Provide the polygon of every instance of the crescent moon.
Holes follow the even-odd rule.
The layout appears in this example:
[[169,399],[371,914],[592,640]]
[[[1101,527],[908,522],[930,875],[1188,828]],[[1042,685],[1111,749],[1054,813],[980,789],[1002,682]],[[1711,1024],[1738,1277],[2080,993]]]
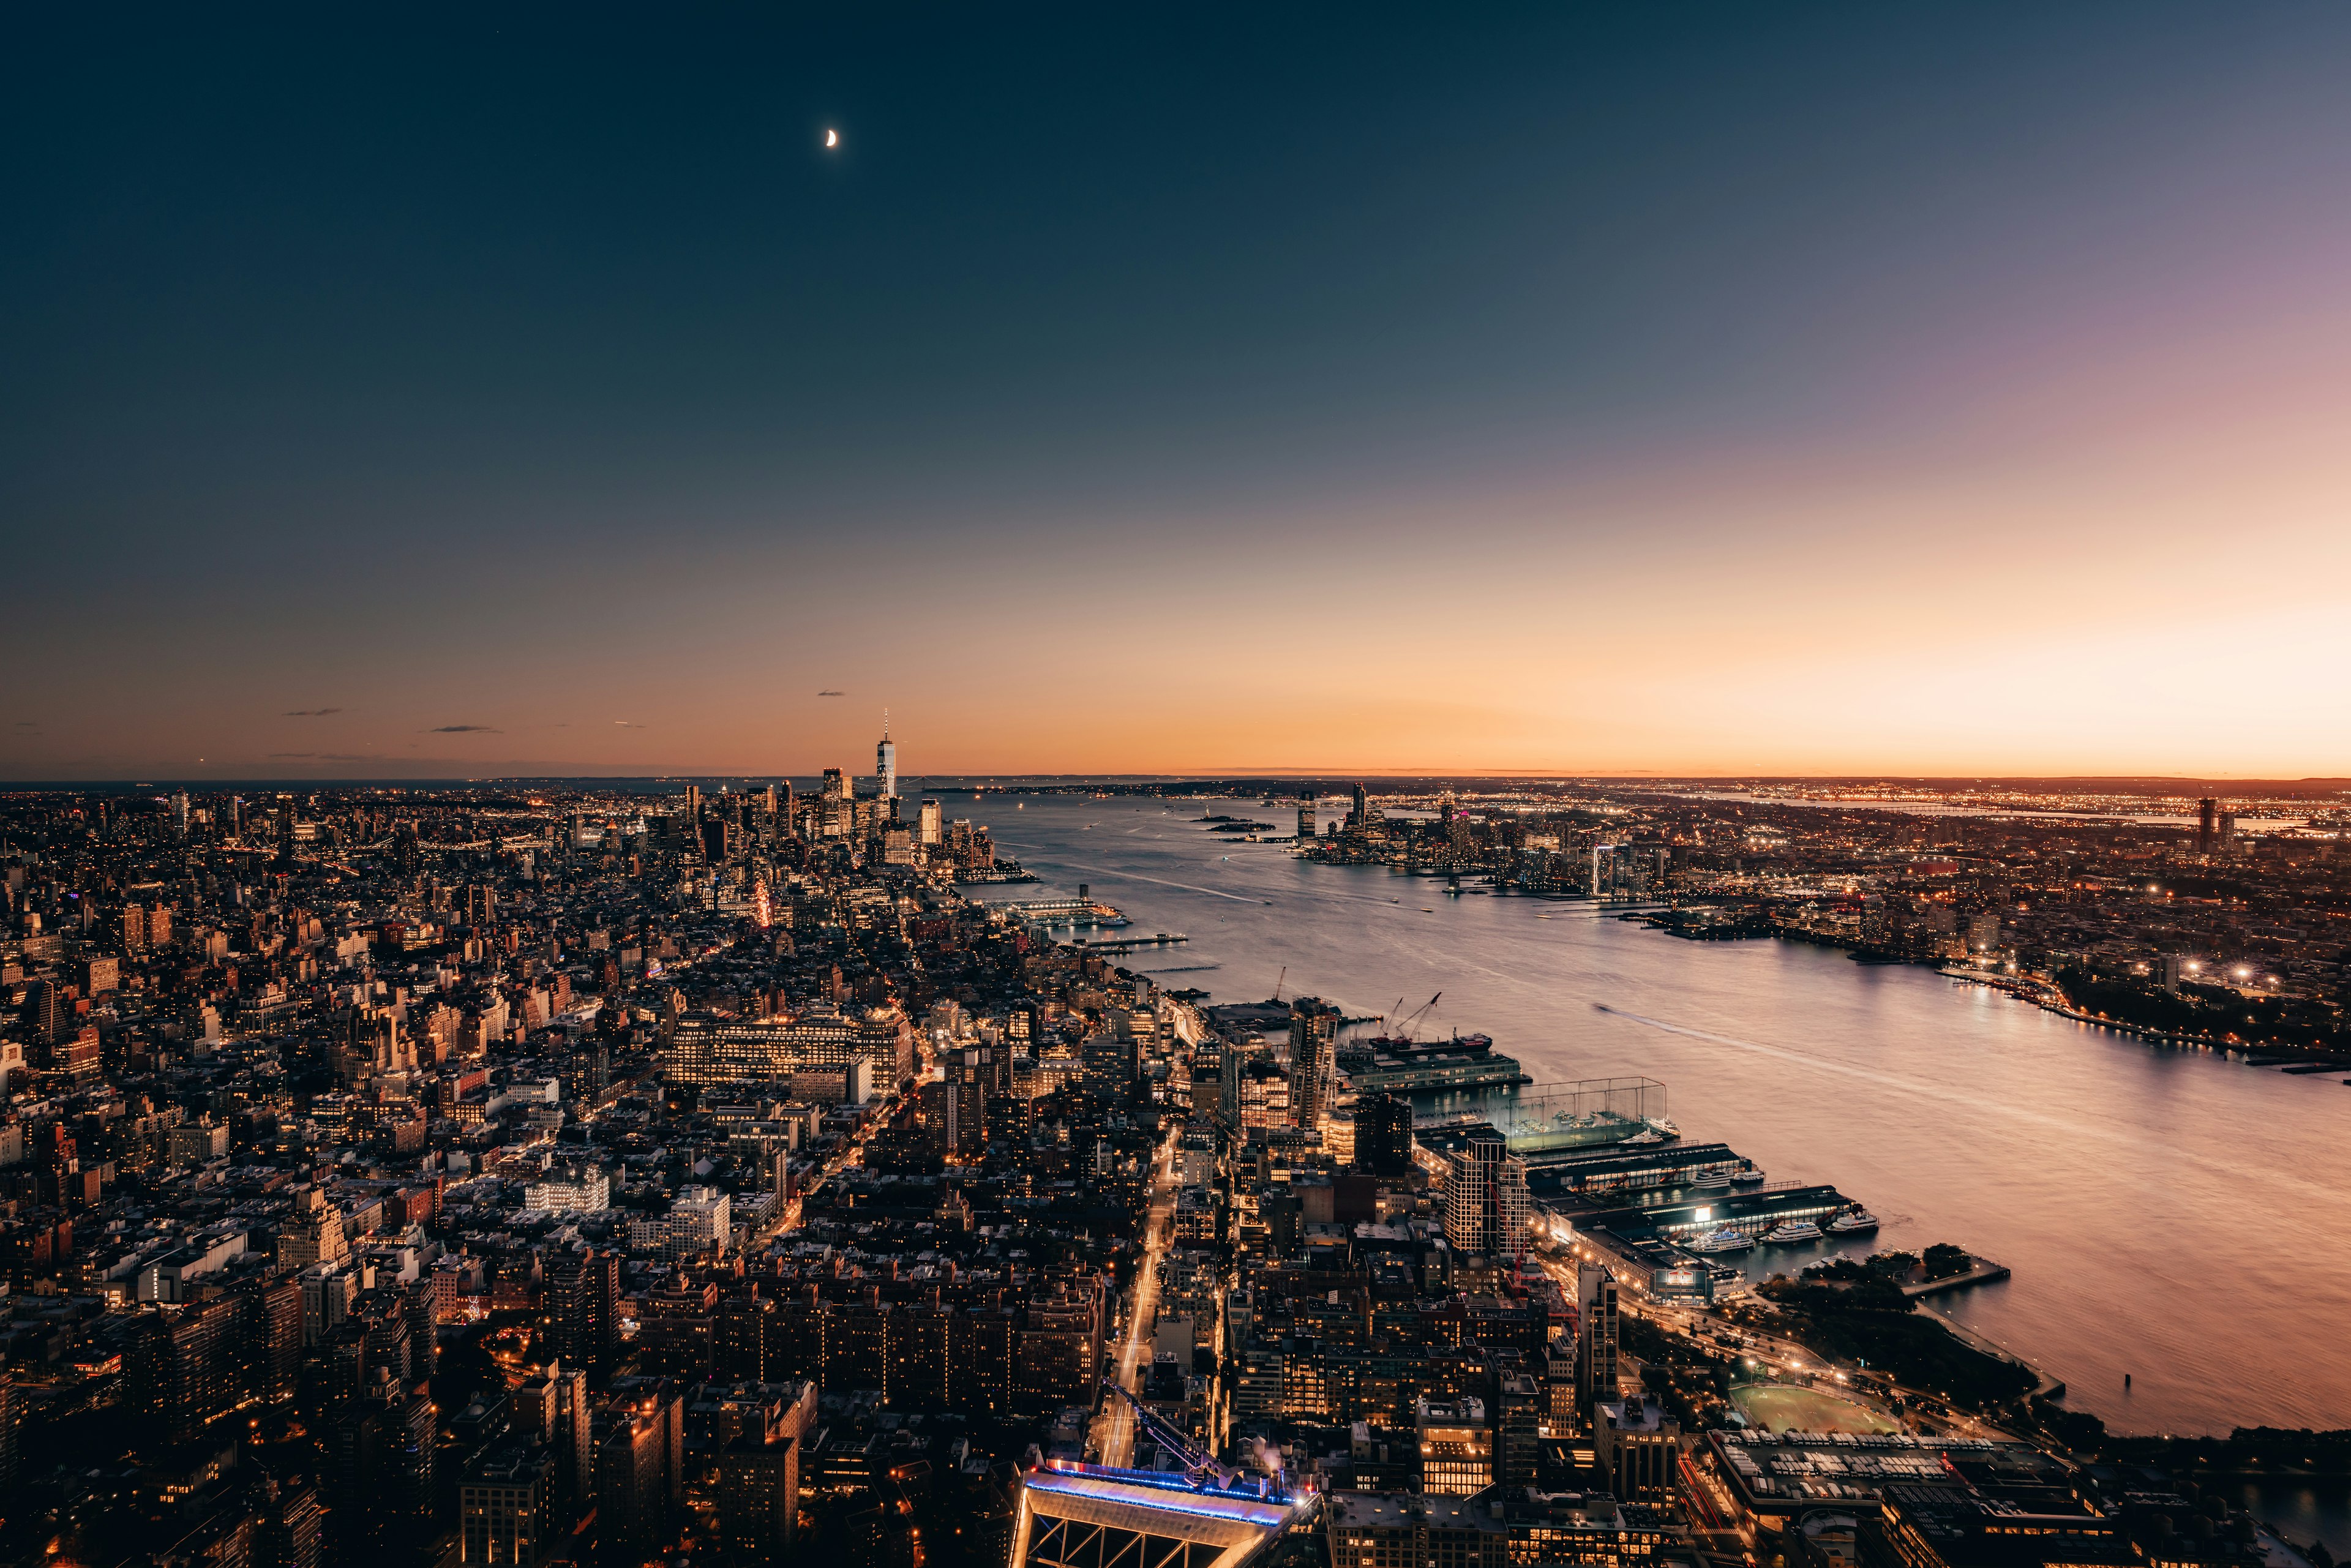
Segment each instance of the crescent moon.
[[837,147],[839,140],[837,131],[828,129],[825,133],[824,145],[829,149]]

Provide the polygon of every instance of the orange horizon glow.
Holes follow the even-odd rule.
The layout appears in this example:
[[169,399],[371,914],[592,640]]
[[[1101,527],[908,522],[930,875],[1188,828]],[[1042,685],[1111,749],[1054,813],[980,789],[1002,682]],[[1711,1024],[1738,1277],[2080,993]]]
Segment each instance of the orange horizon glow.
[[[727,579],[632,576],[617,636],[594,605],[558,624],[452,658],[424,648],[329,673],[271,669],[226,685],[154,664],[78,711],[59,704],[0,740],[0,770],[14,779],[627,773],[811,774],[830,765],[866,772],[887,706],[906,775],[1339,773],[1848,777],[2351,776],[2351,308],[2283,331],[2245,319],[2154,350],[2100,339],[2043,346],[2046,367],[1941,402],[1933,440],[1830,431],[1810,443],[1631,455],[1604,472],[1445,476],[1416,491],[1146,519],[1106,538],[1043,528],[912,563],[882,596],[821,591],[859,572],[855,550],[798,563],[754,555]],[[1275,541],[1245,570],[1200,578],[1185,555],[1249,549],[1249,538]],[[971,599],[1028,608],[983,622],[957,606]]]
[[[2351,777],[2351,264],[2340,17],[2067,16],[1879,16],[1708,30],[1599,12],[1463,34],[1458,53],[1357,38],[1391,89],[1367,94],[1310,26],[1270,75],[1204,34],[1164,41],[1257,108],[1249,146],[1198,141],[1112,77],[1054,67],[1056,91],[1097,91],[1089,137],[1005,136],[1021,159],[969,156],[1041,112],[1030,97],[972,90],[974,49],[1019,71],[1084,38],[985,28],[933,55],[841,18],[891,68],[862,105],[816,96],[789,160],[702,115],[720,50],[647,84],[675,95],[618,159],[608,103],[574,73],[517,78],[462,50],[411,62],[486,117],[471,129],[404,84],[350,122],[295,92],[338,179],[319,179],[297,137],[258,141],[175,57],[225,36],[195,28],[149,78],[108,68],[37,84],[60,131],[37,147],[12,339],[29,355],[7,457],[19,591],[1,622],[0,780],[866,773],[887,707],[905,776]],[[229,55],[256,103],[318,78]]]

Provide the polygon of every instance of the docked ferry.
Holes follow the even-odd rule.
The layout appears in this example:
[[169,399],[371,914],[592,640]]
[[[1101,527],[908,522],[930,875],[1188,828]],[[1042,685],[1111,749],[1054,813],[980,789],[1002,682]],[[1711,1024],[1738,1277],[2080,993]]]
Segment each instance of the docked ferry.
[[1819,1225],[1808,1220],[1791,1220],[1782,1223],[1765,1234],[1761,1239],[1767,1245],[1788,1245],[1820,1239],[1823,1234]]

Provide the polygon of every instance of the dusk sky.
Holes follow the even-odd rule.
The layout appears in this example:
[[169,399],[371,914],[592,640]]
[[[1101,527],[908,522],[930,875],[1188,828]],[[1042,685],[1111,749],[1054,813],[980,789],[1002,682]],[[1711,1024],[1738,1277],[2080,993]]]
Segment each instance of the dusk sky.
[[11,17],[0,98],[1,776],[17,779],[864,770],[886,706],[904,773],[1311,769],[2351,775],[2351,9],[2341,5],[1623,6],[1506,10],[1207,7],[446,8],[39,7]]

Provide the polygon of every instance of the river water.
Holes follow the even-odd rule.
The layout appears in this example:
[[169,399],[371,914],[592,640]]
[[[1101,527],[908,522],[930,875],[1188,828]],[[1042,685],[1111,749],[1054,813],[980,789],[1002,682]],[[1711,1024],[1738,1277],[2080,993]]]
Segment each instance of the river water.
[[[1039,887],[976,889],[992,900],[1091,887],[1145,932],[1184,932],[1190,944],[1123,960],[1174,988],[1194,984],[1225,1001],[1316,993],[1359,1015],[1411,1009],[1441,990],[1434,1028],[1487,1031],[1539,1082],[1645,1073],[1663,1081],[1684,1136],[1724,1140],[1781,1178],[1833,1183],[1880,1216],[1884,1228],[1853,1252],[1952,1241],[2011,1267],[2014,1279],[1945,1298],[1949,1314],[2064,1380],[2069,1402],[2125,1432],[2223,1433],[2239,1425],[2351,1426],[2351,1174],[2345,1162],[2351,1091],[2335,1077],[2292,1077],[2095,1030],[1920,967],[1859,966],[1836,951],[1782,941],[1689,943],[1570,904],[1475,894],[1449,899],[1436,880],[1298,862],[1279,846],[1229,842],[1197,825],[1196,803],[993,794],[946,798],[949,815],[970,815],[1042,880]],[[1293,810],[1243,802],[1207,807],[1291,828]],[[2341,1533],[2339,1504],[2319,1498],[2314,1515]],[[1784,1270],[1809,1258],[1782,1252],[1761,1261]]]

